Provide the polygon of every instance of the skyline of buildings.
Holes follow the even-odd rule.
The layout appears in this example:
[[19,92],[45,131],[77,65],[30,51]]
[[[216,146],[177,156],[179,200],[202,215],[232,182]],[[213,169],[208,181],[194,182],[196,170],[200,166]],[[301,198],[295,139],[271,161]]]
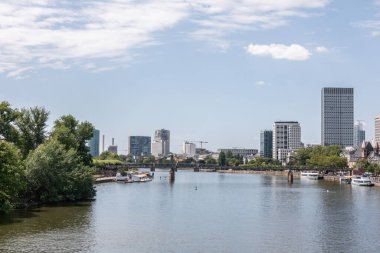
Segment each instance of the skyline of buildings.
[[[336,87],[324,87],[321,91],[321,143],[306,144],[306,146],[315,145],[339,145],[343,148],[348,147],[354,147],[358,152],[366,136],[363,121],[357,121],[353,125],[354,109],[354,92],[353,88]],[[271,157],[282,161],[286,160],[289,154],[304,146],[301,139],[301,128],[298,121],[277,121],[272,124],[273,130],[261,130],[260,135],[260,156],[267,157]],[[128,153],[136,156],[152,154],[157,157],[170,155],[170,130],[160,129],[155,131],[154,139],[151,143],[151,137],[147,136],[129,136],[129,140]],[[196,145],[190,141],[184,141],[182,147],[182,154],[193,157],[196,153]],[[375,118],[375,139],[378,143],[380,139],[380,115]],[[112,152],[117,152],[117,145],[114,149],[113,137],[111,146]],[[248,150],[256,150],[250,149],[240,148],[245,151],[243,156],[247,155]],[[145,144],[141,144],[139,138],[145,138]],[[231,149],[218,149],[218,153],[221,150],[236,150],[236,147]]]
[[338,145],[342,148],[353,146],[354,130],[354,88],[325,87],[321,91],[321,146]]

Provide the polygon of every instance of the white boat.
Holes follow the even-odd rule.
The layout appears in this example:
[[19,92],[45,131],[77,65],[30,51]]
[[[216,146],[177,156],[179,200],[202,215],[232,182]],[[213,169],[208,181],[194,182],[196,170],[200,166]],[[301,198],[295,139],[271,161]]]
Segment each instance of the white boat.
[[360,176],[354,176],[356,177],[352,177],[351,182],[352,185],[365,186],[372,186],[375,184],[368,178],[370,177]]
[[116,174],[115,181],[122,181],[124,182],[131,181],[131,179],[130,174],[126,173],[119,173],[119,172]]
[[144,173],[139,174],[141,173],[137,174],[133,174],[132,177],[132,181],[135,182],[145,182],[152,181],[152,176],[149,176],[151,175]]
[[318,172],[302,171],[301,174],[301,179],[305,179],[316,180],[324,178],[318,173],[320,172]]

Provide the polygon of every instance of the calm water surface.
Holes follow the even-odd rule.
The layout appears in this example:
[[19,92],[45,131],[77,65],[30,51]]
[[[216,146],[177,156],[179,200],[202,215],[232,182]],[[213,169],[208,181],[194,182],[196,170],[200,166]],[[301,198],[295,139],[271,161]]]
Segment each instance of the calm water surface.
[[5,216],[0,216],[0,252],[219,252],[380,252],[380,188],[376,187],[369,188],[338,184],[333,182],[295,180],[294,185],[288,185],[286,178],[254,175],[181,172],[176,173],[176,181],[172,184],[167,181],[168,172],[156,172],[154,182],[136,184],[108,183],[97,186],[97,196],[96,201],[73,206],[45,207],[29,211],[18,211]]

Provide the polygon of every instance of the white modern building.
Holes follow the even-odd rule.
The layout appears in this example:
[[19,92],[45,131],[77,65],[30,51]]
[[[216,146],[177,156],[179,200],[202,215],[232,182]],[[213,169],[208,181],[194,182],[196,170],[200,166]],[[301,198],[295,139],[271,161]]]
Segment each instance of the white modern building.
[[254,156],[254,155],[258,154],[258,150],[257,149],[253,149],[237,148],[233,148],[229,149],[218,149],[217,152],[219,153],[224,152],[226,155],[229,152],[231,152],[233,156],[239,155],[245,158],[246,157],[250,156]]
[[379,143],[380,146],[380,115],[376,117],[375,120],[375,136],[374,138],[377,143]]
[[152,155],[154,155],[156,157],[160,157],[169,155],[170,151],[170,132],[169,130],[161,129],[160,130],[156,130],[155,133],[154,139],[152,143]]
[[289,154],[301,148],[302,148],[301,137],[301,129],[300,124],[296,121],[278,121],[273,123],[273,141],[272,158],[280,161],[285,162]]
[[322,89],[321,94],[321,143],[323,146],[338,145],[343,148],[353,146],[354,142],[353,140],[354,134],[354,92],[353,88],[335,88],[327,87]]
[[182,149],[183,154],[184,154],[188,157],[194,157],[196,153],[196,146],[195,144],[191,142],[186,141],[184,142],[183,143],[183,151]]

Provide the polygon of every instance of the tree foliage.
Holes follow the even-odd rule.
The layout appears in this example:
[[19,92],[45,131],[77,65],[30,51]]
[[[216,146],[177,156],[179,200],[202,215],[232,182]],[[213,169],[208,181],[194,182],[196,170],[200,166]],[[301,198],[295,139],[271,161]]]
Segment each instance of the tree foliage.
[[19,151],[15,145],[9,142],[0,139],[0,213],[9,210],[12,206],[13,199],[17,198],[20,192],[24,186],[24,172],[22,164],[21,155]]
[[28,109],[22,109],[19,114],[16,120],[16,125],[18,129],[19,135],[19,146],[22,153],[25,158],[28,155],[29,151],[33,150],[45,141],[46,137],[46,129],[49,112],[44,109],[45,108],[39,107],[36,107]]
[[340,156],[341,150],[339,146],[336,145],[332,146],[319,146],[299,149],[294,156],[293,154],[291,165],[298,166],[304,166],[323,169],[342,168],[347,167],[347,162],[346,158]]
[[226,164],[226,154],[224,152],[220,152],[218,160],[219,165],[221,166],[225,166]]
[[82,165],[76,151],[73,149],[66,150],[66,147],[60,143],[56,139],[52,139],[41,145],[35,150],[30,153],[25,162],[26,168],[26,175],[29,185],[28,191],[32,193],[31,200],[42,203],[65,201],[71,201],[91,198],[95,195],[95,191],[93,187],[93,172],[89,167]]
[[55,121],[52,133],[52,137],[57,140],[62,144],[63,144],[66,150],[70,150],[71,149],[75,150],[80,159],[83,164],[88,166],[92,164],[92,158],[89,152],[89,147],[85,144],[93,137],[94,128],[92,124],[86,121],[81,123],[77,120],[71,115],[66,115],[61,117]]
[[19,115],[19,112],[11,107],[9,103],[5,101],[4,101],[0,103],[0,138],[13,143],[16,144],[18,143],[18,132],[15,123],[16,120]]

